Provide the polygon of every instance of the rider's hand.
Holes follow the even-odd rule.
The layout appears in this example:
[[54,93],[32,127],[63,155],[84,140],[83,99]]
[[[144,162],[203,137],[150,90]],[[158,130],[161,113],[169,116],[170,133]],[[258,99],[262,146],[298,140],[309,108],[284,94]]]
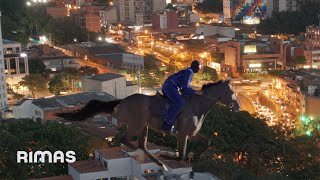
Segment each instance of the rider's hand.
[[203,95],[203,91],[196,91],[195,94],[199,95]]

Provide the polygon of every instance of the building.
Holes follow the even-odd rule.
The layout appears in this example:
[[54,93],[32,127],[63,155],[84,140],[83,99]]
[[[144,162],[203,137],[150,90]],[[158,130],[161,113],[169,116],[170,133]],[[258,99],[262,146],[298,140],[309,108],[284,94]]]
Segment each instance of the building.
[[164,0],[119,0],[115,2],[115,6],[117,7],[119,13],[119,17],[117,18],[121,21],[119,22],[135,25],[139,25],[148,24],[152,23],[152,18],[153,14],[157,11],[162,11],[165,9],[166,5],[166,1]]
[[47,14],[48,14],[54,18],[63,18],[68,16],[68,11],[69,11],[67,7],[58,6],[56,7],[48,7],[46,8],[47,12]]
[[223,36],[229,38],[235,38],[235,31],[234,27],[218,25],[213,25],[201,24],[201,25],[197,27],[196,34],[199,34],[205,36],[214,36],[218,35],[219,36]]
[[177,13],[173,11],[169,12],[165,11],[166,12],[159,12],[153,15],[152,21],[152,25],[155,30],[164,29],[175,29],[179,28],[179,21]]
[[[254,21],[256,20],[254,19],[265,19],[267,16],[267,0],[224,0],[223,3],[223,7],[224,17],[225,21],[242,22],[241,21],[250,19]],[[254,24],[261,22],[257,20]]]
[[249,40],[245,40],[235,41],[237,40],[228,41],[225,47],[225,64],[232,66],[233,72],[237,71],[240,72],[260,72],[268,70],[283,69],[286,67],[285,61],[284,48],[283,41],[275,38],[271,38],[268,43],[264,41]]
[[3,41],[2,37],[1,20],[1,10],[0,12],[0,109],[1,111],[5,109],[7,106],[8,99],[7,98],[7,90],[5,76],[5,69],[4,64],[5,66],[4,58],[4,54]]
[[87,31],[90,32],[100,32],[101,30],[100,16],[97,14],[86,14],[84,15],[85,21],[85,26]]
[[320,26],[310,26],[306,27],[306,39],[305,44],[307,49],[309,49],[320,48]]
[[196,3],[201,3],[205,0],[172,0],[172,4],[191,4],[192,5]]
[[166,0],[152,0],[152,4],[153,8],[152,7],[153,13],[155,13],[160,11],[164,11],[167,5]]
[[99,11],[100,18],[101,22],[101,26],[105,27],[110,24],[112,23],[116,23],[118,22],[117,9],[114,7],[107,7]]
[[103,44],[103,46],[98,44],[92,43],[80,43],[82,44],[77,44],[69,45],[64,49],[63,49],[68,55],[80,58],[80,59],[84,59],[107,66],[108,67],[120,69],[126,69],[130,70],[137,69],[143,69],[144,67],[144,60],[143,56],[138,55],[130,53],[126,53],[122,48],[114,44]]
[[[94,160],[90,160],[78,161],[74,163],[68,164],[68,171],[70,176],[75,180],[100,179],[137,179],[141,180],[154,179],[166,179],[170,180],[179,179],[191,179],[190,176],[192,171],[192,167],[184,161],[169,160],[161,159],[168,169],[168,171],[162,171],[160,167],[148,158],[143,155],[140,151],[135,151],[125,146],[119,146],[121,147],[116,147],[101,149],[97,149],[94,154],[95,158]],[[155,156],[159,156],[160,153],[172,154],[172,150],[165,148],[161,147],[148,143],[148,151]],[[194,179],[204,180],[203,178],[210,180],[215,180],[219,179],[208,173],[195,173]]]
[[71,68],[78,69],[80,68],[80,64],[79,63],[80,59],[69,56],[50,56],[46,57],[42,57],[37,60],[43,61],[44,65],[45,65],[47,70],[56,71],[61,71],[66,68]]
[[22,53],[21,49],[21,45],[20,43],[8,40],[2,40],[3,46],[4,60],[5,64],[5,68],[6,80],[10,85],[17,84],[22,80],[22,78],[29,74],[28,59],[28,58],[26,53]]
[[16,119],[21,119],[19,118],[26,119],[24,118],[33,119],[40,119],[46,121],[62,119],[59,117],[55,116],[55,113],[73,111],[81,108],[88,102],[92,100],[109,101],[116,100],[113,96],[103,92],[86,92],[84,93],[75,94],[64,96],[57,96],[49,98],[43,98],[31,100],[32,99],[24,99],[14,105],[13,110],[13,114]]
[[289,113],[295,115],[295,117],[299,117],[301,115],[306,115],[312,119],[320,119],[319,105],[320,107],[320,92],[319,94],[320,86],[320,70],[315,70],[301,69],[297,71],[287,71],[281,74],[282,75],[275,80],[280,83],[277,88],[283,95],[283,99],[287,102],[289,107],[287,109]]
[[82,79],[82,91],[85,92],[104,92],[113,96],[117,98],[118,99],[122,99],[133,94],[135,94],[139,92],[139,86],[126,81],[125,77],[121,75],[115,74],[107,73],[105,74],[94,76],[89,76]]

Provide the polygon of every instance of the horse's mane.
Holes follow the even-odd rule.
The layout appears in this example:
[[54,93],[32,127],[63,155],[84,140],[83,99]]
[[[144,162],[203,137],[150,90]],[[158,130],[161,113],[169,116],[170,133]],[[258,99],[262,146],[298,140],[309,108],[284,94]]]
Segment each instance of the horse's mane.
[[223,82],[221,79],[220,81],[213,83],[204,84],[202,87],[202,90],[204,90],[213,86],[215,86],[221,83],[223,83]]

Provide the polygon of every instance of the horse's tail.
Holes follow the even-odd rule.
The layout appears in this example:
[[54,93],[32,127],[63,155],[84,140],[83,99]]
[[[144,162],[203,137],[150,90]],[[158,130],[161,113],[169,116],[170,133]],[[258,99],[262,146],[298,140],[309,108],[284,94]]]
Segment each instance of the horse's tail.
[[102,113],[102,112],[110,114],[114,112],[114,108],[122,101],[120,100],[116,100],[107,102],[103,101],[95,100],[91,100],[81,109],[76,112],[64,113],[57,113],[54,115],[67,119],[77,121],[83,120],[93,116],[98,113]]

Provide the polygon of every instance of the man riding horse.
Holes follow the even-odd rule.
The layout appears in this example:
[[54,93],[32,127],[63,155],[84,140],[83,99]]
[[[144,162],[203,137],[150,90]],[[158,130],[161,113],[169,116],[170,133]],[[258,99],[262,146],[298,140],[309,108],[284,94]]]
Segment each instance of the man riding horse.
[[[200,69],[200,63],[196,60],[195,60],[191,63],[191,67],[188,68],[180,71],[179,72],[174,74],[167,78],[162,87],[162,91],[165,96],[171,101],[171,105],[165,116],[165,117],[162,128],[164,130],[162,131],[171,132],[175,131],[174,126],[177,116],[183,109],[185,105],[185,101],[183,97],[180,93],[185,96],[191,96],[196,93],[195,89],[194,91],[190,86],[190,83],[193,77],[194,73],[198,73]],[[199,93],[197,92],[197,94],[201,94],[199,91]]]

